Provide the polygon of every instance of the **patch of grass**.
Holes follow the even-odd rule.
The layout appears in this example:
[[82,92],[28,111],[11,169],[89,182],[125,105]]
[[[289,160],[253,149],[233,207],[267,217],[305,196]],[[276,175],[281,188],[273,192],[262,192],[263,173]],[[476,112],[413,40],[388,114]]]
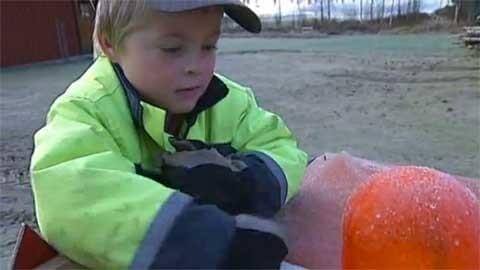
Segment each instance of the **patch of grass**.
[[341,36],[304,40],[306,39],[284,38],[273,39],[253,38],[225,38],[220,41],[220,53],[239,53],[247,51],[252,52],[264,50],[297,50],[301,52],[316,52],[339,53],[346,53],[358,55],[372,54],[403,55],[433,55],[446,54],[452,56],[460,56],[465,54],[466,50],[461,46],[455,44],[455,38],[448,34],[408,34],[406,35],[363,35]]

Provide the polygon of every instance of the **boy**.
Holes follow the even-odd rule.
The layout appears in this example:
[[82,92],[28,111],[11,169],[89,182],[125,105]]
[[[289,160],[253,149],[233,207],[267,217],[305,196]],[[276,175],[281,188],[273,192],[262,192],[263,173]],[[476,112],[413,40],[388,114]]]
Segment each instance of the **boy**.
[[47,124],[35,136],[35,149],[31,164],[32,184],[40,229],[45,238],[62,253],[84,266],[99,268],[277,268],[288,252],[283,235],[271,218],[297,191],[306,165],[306,154],[297,148],[296,142],[279,117],[258,107],[250,90],[214,73],[216,45],[224,12],[250,32],[259,32],[261,27],[258,17],[238,0],[201,1],[149,0],[128,1],[100,0],[97,13],[94,37],[102,53],[83,75],[68,88],[53,104],[47,117]]

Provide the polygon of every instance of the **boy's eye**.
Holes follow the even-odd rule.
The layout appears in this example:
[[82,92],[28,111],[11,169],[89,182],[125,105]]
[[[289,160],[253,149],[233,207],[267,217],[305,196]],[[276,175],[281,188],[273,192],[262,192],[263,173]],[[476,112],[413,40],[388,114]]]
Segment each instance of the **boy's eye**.
[[210,51],[214,51],[217,50],[217,46],[215,45],[206,45],[205,47],[204,45],[204,50]]
[[181,47],[167,47],[165,48],[161,48],[162,50],[163,51],[167,53],[176,53],[180,51],[181,49]]

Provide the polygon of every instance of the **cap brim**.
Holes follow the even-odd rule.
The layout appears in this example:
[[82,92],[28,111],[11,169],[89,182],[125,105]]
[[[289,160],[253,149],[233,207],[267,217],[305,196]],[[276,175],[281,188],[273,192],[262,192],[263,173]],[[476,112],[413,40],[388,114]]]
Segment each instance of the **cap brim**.
[[226,14],[237,23],[246,30],[253,33],[259,33],[262,28],[261,22],[258,16],[247,6],[240,1],[236,0],[209,0],[201,1],[203,0],[190,1],[186,0],[178,1],[168,1],[152,0],[147,2],[151,8],[157,10],[165,12],[179,12],[197,9],[212,6],[223,6]]
[[241,5],[235,5],[225,5],[224,8],[226,14],[246,30],[253,33],[257,33],[261,32],[262,28],[261,22],[258,16],[249,8],[245,6]]

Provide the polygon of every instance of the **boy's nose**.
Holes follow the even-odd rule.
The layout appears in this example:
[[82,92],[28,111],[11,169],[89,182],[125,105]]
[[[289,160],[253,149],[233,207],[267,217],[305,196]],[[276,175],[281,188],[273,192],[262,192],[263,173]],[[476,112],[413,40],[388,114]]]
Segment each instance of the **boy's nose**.
[[197,56],[191,56],[188,61],[185,67],[185,73],[188,75],[196,75],[200,73],[201,71],[201,57]]
[[187,66],[186,70],[185,68],[185,73],[188,75],[193,75],[197,74],[197,70],[192,66]]

